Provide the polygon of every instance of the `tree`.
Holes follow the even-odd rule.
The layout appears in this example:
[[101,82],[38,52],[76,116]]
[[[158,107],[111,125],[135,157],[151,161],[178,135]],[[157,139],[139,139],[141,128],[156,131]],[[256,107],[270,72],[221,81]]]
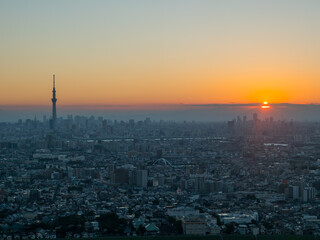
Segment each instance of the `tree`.
[[121,229],[123,229],[123,226],[120,225],[126,225],[126,221],[123,219],[119,219],[118,215],[115,213],[105,213],[107,214],[103,214],[97,219],[100,225],[101,230],[107,230],[107,233],[111,233],[112,234],[117,233],[121,233]]
[[221,226],[222,225],[221,220],[219,215],[216,215],[217,223],[218,226]]
[[141,212],[140,211],[136,211],[135,213],[135,217],[138,218],[141,216]]
[[230,234],[234,232],[234,225],[231,223],[225,225],[226,227],[227,228],[223,231],[227,234]]
[[180,220],[176,220],[178,221],[175,221],[174,225],[178,234],[183,234],[183,232],[182,221]]
[[139,226],[136,232],[137,232],[138,235],[144,235],[146,231],[146,228],[144,226],[140,225]]
[[95,212],[92,210],[88,211],[87,211],[85,215],[88,216],[95,216]]
[[183,234],[182,222],[181,220],[177,220],[173,217],[169,216],[167,219],[170,225],[173,226],[176,232],[176,233],[181,234]]
[[60,237],[64,238],[67,231],[68,232],[81,233],[84,229],[84,224],[85,220],[83,216],[75,215],[69,215],[71,216],[60,217],[56,220],[55,225],[55,226],[57,229],[57,236]]
[[160,200],[156,199],[154,200],[153,201],[153,205],[155,206],[159,205],[159,201]]

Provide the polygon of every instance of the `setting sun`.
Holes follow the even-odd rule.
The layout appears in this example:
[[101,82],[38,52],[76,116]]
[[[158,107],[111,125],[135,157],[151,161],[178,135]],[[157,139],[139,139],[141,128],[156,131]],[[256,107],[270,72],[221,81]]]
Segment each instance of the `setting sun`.
[[261,105],[261,109],[270,109],[270,105],[268,105],[268,101],[264,101],[262,107]]

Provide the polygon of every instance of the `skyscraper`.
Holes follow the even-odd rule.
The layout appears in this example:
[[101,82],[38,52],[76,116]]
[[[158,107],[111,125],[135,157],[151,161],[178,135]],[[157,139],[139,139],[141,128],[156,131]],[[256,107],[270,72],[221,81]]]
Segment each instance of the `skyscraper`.
[[50,127],[51,129],[55,129],[56,127],[56,122],[57,118],[56,111],[56,102],[57,102],[55,86],[55,76],[53,73],[53,89],[52,94],[53,92],[52,103],[52,118],[50,123]]
[[147,187],[148,177],[148,171],[146,170],[138,170],[137,172],[137,176],[136,180],[138,188],[139,187]]

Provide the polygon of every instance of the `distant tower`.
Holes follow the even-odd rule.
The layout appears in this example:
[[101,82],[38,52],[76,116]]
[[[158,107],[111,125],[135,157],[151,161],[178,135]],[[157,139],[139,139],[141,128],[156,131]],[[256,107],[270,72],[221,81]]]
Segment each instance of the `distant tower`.
[[53,73],[53,89],[52,94],[53,92],[52,103],[52,116],[51,129],[55,129],[56,125],[57,118],[56,111],[56,104],[57,100],[56,98],[55,81],[55,76]]

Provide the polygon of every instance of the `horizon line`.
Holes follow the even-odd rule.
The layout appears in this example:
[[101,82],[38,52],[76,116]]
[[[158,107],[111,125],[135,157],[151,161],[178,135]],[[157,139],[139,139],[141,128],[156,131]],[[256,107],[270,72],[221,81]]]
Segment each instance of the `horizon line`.
[[[260,107],[264,103],[218,103],[196,104],[186,104],[182,103],[176,104],[163,104],[158,104],[66,104],[56,106],[59,108],[82,108],[105,109],[129,109],[127,110],[134,109],[141,109],[141,110],[145,109],[152,110],[179,108],[203,108],[226,107]],[[0,110],[10,109],[29,108],[49,108],[53,106],[49,104],[44,105],[34,104],[14,104],[12,105],[0,105]],[[287,107],[292,106],[292,107],[296,106],[300,107],[307,106],[320,106],[320,103],[292,103],[284,102],[282,103],[269,103],[270,106],[283,106]]]

